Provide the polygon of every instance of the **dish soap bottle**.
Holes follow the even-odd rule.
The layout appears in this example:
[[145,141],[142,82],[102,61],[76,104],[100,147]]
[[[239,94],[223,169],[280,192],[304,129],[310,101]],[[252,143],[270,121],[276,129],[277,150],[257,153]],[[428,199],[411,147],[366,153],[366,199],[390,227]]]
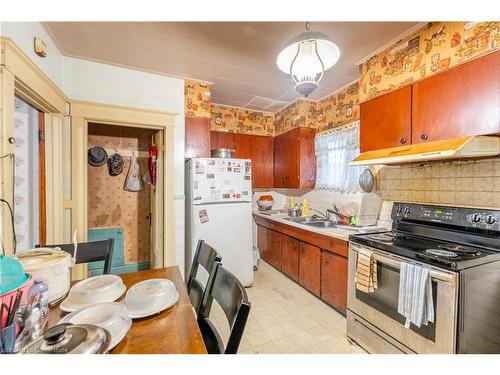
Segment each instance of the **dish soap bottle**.
[[296,198],[292,197],[290,199],[290,204],[289,208],[291,209],[295,208],[296,204],[295,199]]
[[301,216],[309,216],[309,210],[308,203],[306,199],[304,199],[302,203],[302,212]]

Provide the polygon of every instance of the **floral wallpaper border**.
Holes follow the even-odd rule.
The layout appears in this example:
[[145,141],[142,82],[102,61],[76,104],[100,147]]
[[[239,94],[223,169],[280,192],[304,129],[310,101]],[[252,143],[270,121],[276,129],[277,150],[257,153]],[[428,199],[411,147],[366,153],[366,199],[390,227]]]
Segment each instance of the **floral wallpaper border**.
[[255,111],[251,111],[238,108],[229,107],[213,104],[211,107],[211,131],[224,131],[236,133],[270,136],[274,136],[274,115],[270,113]]

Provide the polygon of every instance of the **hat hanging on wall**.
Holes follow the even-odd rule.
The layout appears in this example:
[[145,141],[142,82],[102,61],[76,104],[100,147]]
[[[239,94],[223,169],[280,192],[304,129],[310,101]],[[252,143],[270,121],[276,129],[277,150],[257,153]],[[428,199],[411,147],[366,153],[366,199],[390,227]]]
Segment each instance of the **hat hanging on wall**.
[[123,159],[121,155],[115,152],[108,160],[108,164],[109,174],[111,176],[116,176],[122,173],[123,169],[123,163],[124,165]]
[[96,167],[100,167],[107,163],[108,156],[104,148],[100,147],[93,147],[89,149],[88,150],[88,161],[91,166]]

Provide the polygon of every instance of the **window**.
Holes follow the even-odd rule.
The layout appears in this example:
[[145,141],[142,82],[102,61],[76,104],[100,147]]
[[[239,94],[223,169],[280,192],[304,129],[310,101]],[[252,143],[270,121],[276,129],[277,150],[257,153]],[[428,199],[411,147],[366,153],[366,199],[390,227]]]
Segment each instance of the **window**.
[[359,182],[359,176],[364,168],[357,166],[349,166],[349,162],[353,160],[359,153],[359,122],[356,122],[351,125],[328,133],[317,136],[315,142],[315,151],[317,159],[317,169],[316,188],[321,189],[329,189],[340,192],[352,193],[360,191]]
[[32,248],[36,245],[45,241],[45,204],[44,185],[45,177],[44,173],[45,167],[44,159],[43,136],[40,140],[39,132],[43,132],[43,117],[40,112],[29,104],[16,97],[15,102],[15,171],[14,200],[14,214],[16,238],[17,242],[16,250],[20,251]]

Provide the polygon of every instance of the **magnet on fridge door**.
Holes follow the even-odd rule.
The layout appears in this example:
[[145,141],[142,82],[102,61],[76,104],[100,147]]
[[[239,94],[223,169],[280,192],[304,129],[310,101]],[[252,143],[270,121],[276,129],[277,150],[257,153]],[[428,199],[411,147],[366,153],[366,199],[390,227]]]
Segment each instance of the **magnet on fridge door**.
[[199,211],[199,216],[201,224],[209,222],[208,214],[206,210],[207,209],[204,209]]

